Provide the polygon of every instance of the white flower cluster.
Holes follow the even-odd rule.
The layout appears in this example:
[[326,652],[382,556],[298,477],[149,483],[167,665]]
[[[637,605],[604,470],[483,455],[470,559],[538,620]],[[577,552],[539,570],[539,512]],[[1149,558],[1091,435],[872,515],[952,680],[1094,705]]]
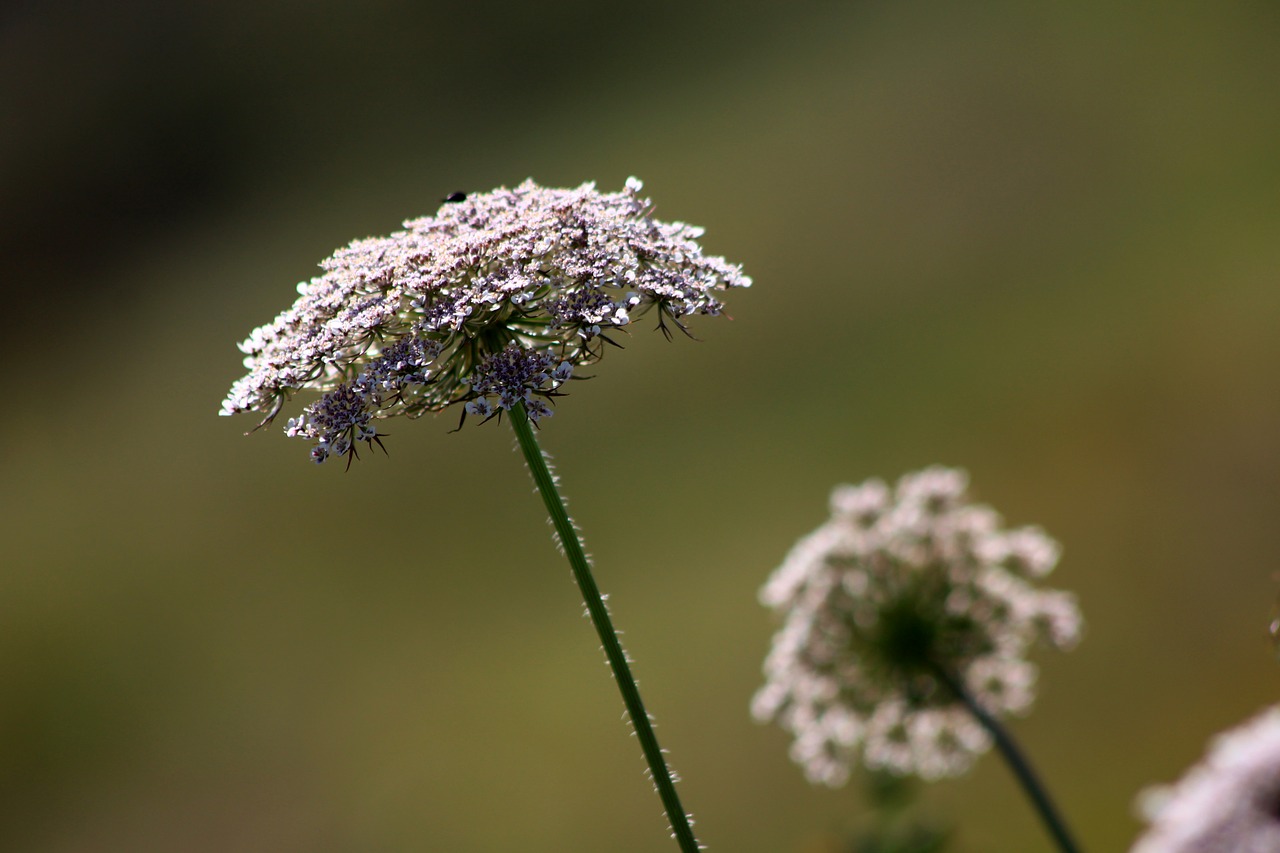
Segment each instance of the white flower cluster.
[[1038,528],[1002,529],[1000,517],[989,507],[971,504],[966,497],[967,477],[962,471],[936,467],[902,477],[893,490],[879,479],[833,490],[830,521],[798,542],[761,591],[761,602],[785,617],[764,665],[766,682],[753,699],[752,712],[759,721],[776,721],[795,736],[790,753],[813,783],[843,785],[858,760],[870,768],[933,779],[963,773],[989,745],[989,737],[946,684],[959,684],[992,715],[1025,712],[1032,702],[1036,668],[1025,657],[1036,638],[1062,650],[1075,645],[1081,630],[1081,617],[1072,595],[1034,586],[1057,564],[1059,547]]
[[1173,786],[1143,792],[1142,808],[1153,825],[1132,849],[1132,853],[1273,853],[1280,850],[1280,706],[1271,707],[1239,727],[1215,737],[1208,756]]
[[356,441],[378,442],[374,420],[402,414],[414,417],[464,402],[468,413],[485,416],[523,404],[532,420],[550,415],[548,403],[577,367],[599,359],[612,331],[627,325],[636,314],[657,309],[659,328],[670,337],[669,324],[684,331],[683,318],[696,313],[714,315],[722,311],[714,292],[751,283],[738,267],[704,254],[696,241],[703,230],[683,223],[664,223],[650,218],[651,203],[639,195],[641,183],[632,177],[620,193],[600,193],[589,183],[572,190],[541,188],[529,180],[515,188],[450,199],[435,216],[408,221],[403,232],[354,242],[321,264],[326,273],[298,286],[299,299],[271,323],[255,330],[241,346],[249,373],[233,385],[220,414],[260,411],[269,423],[293,394],[306,388],[325,395],[288,424],[286,433],[315,441],[315,461],[354,452]]

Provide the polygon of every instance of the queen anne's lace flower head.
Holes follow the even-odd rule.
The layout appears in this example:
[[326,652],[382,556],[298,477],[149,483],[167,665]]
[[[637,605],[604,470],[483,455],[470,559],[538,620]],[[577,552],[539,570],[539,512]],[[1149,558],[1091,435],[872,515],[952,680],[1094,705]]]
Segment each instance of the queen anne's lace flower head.
[[1144,792],[1142,806],[1153,825],[1132,849],[1132,853],[1272,853],[1280,849],[1280,706],[1270,708],[1234,730],[1216,736],[1208,756],[1173,786]]
[[462,402],[465,413],[488,417],[521,404],[534,422],[551,414],[549,402],[579,366],[599,360],[613,333],[645,311],[656,310],[658,327],[669,336],[690,314],[721,314],[716,292],[752,283],[738,267],[702,253],[699,227],[655,221],[634,177],[620,193],[600,193],[589,183],[572,190],[541,188],[529,180],[517,187],[450,200],[435,216],[412,220],[390,236],[355,241],[322,263],[324,274],[300,285],[294,305],[240,344],[249,373],[233,385],[220,414],[260,411],[268,424],[293,394],[306,388],[324,395],[287,423],[286,434],[312,439],[314,460],[354,453],[357,442],[380,441],[374,421],[401,414],[415,417]]
[[764,666],[766,682],[753,699],[752,714],[761,721],[775,720],[795,736],[790,753],[811,781],[836,786],[844,783],[855,764],[933,779],[963,773],[989,745],[989,736],[950,690],[940,673],[963,687],[991,714],[1024,713],[1033,701],[1036,669],[1025,657],[1035,639],[1065,650],[1077,642],[1082,624],[1074,598],[1066,592],[1038,589],[1033,581],[1046,575],[1058,561],[1058,545],[1037,528],[1004,530],[996,512],[966,499],[967,476],[960,471],[936,467],[902,477],[892,490],[880,479],[834,489],[829,521],[797,543],[760,592],[761,602],[785,616]]

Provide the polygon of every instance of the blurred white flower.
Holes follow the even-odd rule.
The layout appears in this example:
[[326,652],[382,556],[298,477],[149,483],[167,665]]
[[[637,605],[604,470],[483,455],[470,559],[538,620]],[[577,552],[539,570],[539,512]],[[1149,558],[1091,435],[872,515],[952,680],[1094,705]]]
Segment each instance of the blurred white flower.
[[300,285],[296,303],[241,344],[249,373],[233,385],[220,414],[260,411],[269,423],[293,394],[304,389],[324,394],[289,423],[286,434],[312,439],[314,460],[354,453],[357,441],[382,443],[372,421],[402,414],[414,417],[464,402],[464,413],[491,416],[522,403],[533,421],[551,415],[549,403],[577,367],[600,359],[610,335],[649,309],[657,309],[658,327],[669,337],[688,315],[721,313],[715,292],[752,283],[738,267],[704,254],[696,241],[703,230],[683,223],[662,223],[650,217],[651,202],[639,196],[641,183],[632,177],[620,193],[599,193],[590,182],[572,190],[541,188],[529,180],[517,187],[469,196],[454,194],[435,216],[412,220],[390,236],[355,241],[322,263],[325,274]]
[[1174,785],[1145,790],[1140,799],[1140,808],[1151,827],[1132,849],[1132,853],[1275,853],[1280,850],[1280,706],[1271,707],[1240,726],[1213,738],[1208,755]]
[[752,713],[760,721],[776,721],[795,736],[790,753],[811,781],[838,787],[859,761],[871,768],[934,779],[963,773],[990,744],[989,736],[939,676],[943,672],[993,715],[1025,712],[1033,701],[1036,669],[1025,657],[1036,639],[1065,650],[1079,639],[1082,620],[1072,594],[1034,586],[1058,562],[1059,546],[1036,527],[1004,531],[994,510],[967,501],[965,472],[936,467],[902,477],[893,490],[879,480],[834,489],[829,521],[797,543],[760,592],[761,602],[785,617],[764,665],[766,682],[753,698]]

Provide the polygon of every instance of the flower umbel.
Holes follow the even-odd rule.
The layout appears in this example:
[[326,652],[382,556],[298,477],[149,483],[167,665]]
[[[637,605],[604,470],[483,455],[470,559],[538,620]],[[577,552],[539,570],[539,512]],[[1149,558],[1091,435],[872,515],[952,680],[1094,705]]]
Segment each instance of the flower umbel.
[[1241,853],[1272,853],[1280,848],[1280,706],[1272,707],[1237,728],[1215,737],[1208,756],[1173,786],[1143,793],[1142,808],[1153,825],[1134,847],[1131,853],[1215,853],[1232,850]]
[[550,401],[579,366],[597,361],[613,340],[608,336],[644,312],[656,310],[658,327],[669,336],[689,315],[722,313],[715,292],[752,283],[738,267],[701,252],[699,227],[653,220],[650,201],[640,196],[641,183],[632,177],[620,193],[600,193],[589,183],[574,189],[548,189],[528,181],[515,188],[474,195],[444,205],[435,216],[411,220],[391,236],[354,241],[321,264],[325,274],[299,285],[296,303],[241,344],[249,373],[233,385],[220,414],[260,411],[268,424],[296,392],[309,389],[324,395],[287,423],[286,434],[312,439],[314,460],[354,453],[357,443],[379,441],[375,421],[398,415],[416,417],[463,402],[466,413],[486,417],[522,403],[532,421],[551,415]]
[[1082,623],[1073,595],[1035,587],[1034,581],[1050,572],[1058,560],[1058,546],[1037,528],[1003,529],[1000,517],[989,507],[973,504],[967,498],[967,476],[961,471],[936,467],[902,477],[892,490],[880,479],[834,489],[829,521],[797,544],[760,592],[761,602],[785,616],[764,666],[766,682],[753,699],[753,715],[761,721],[775,720],[795,736],[790,753],[811,781],[838,787],[859,760],[870,768],[933,779],[963,773],[990,744],[990,737],[947,683],[959,685],[991,715],[1024,712],[1031,706],[1036,669],[1025,657],[1037,638],[1064,650],[1077,642]]

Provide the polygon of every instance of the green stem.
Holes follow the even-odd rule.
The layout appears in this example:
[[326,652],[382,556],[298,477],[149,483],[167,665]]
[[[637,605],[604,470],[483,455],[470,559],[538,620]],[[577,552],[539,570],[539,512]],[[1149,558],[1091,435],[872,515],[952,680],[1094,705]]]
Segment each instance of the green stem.
[[683,853],[694,853],[701,849],[693,833],[689,818],[681,804],[670,772],[641,698],[627,658],[592,574],[581,540],[572,522],[522,404],[518,405],[508,413],[520,447],[561,542],[619,688],[628,714],[648,765],[652,780],[664,806],[673,834]]
[[1046,789],[1011,735],[999,721],[976,701],[955,677],[943,667],[935,665],[932,669],[934,674],[966,707],[989,734],[1031,801],[1049,833],[1063,853],[1080,853],[1074,841],[1064,821],[1052,802]]

